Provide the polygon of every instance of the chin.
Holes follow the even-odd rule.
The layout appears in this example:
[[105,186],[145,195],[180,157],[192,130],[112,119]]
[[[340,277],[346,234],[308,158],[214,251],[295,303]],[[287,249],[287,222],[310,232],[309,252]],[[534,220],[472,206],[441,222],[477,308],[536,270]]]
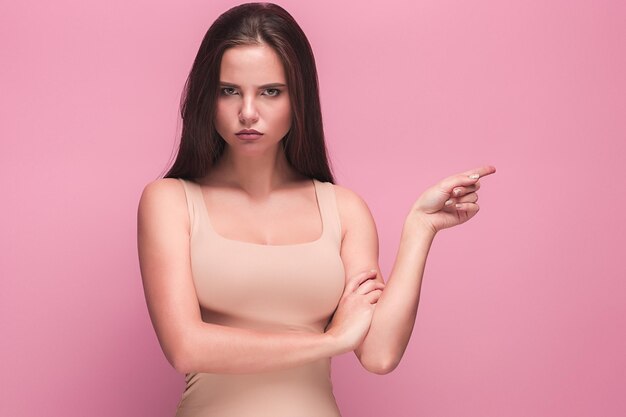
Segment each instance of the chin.
[[282,150],[281,142],[270,144],[264,143],[259,140],[255,141],[251,141],[247,142],[241,141],[237,143],[233,144],[228,143],[228,146],[232,152],[252,155],[253,154],[258,154],[260,155],[269,152],[277,151],[280,147]]

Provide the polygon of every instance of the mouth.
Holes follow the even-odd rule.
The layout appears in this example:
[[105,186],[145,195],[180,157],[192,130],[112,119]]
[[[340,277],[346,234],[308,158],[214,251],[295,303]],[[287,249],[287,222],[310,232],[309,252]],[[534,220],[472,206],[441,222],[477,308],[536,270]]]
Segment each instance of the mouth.
[[235,134],[241,139],[246,140],[252,140],[259,139],[263,134],[255,130],[249,129],[245,129]]

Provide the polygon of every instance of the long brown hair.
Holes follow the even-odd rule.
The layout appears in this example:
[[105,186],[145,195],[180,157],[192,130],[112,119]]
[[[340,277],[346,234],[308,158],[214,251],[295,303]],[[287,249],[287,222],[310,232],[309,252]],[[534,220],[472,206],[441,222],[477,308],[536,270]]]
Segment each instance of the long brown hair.
[[280,6],[270,3],[247,3],[232,8],[218,17],[205,34],[185,85],[180,108],[182,119],[182,135],[176,159],[164,178],[178,178],[191,179],[203,177],[224,152],[225,143],[216,130],[214,122],[219,83],[221,60],[226,49],[239,45],[266,43],[276,51],[284,66],[291,105],[292,121],[290,130],[281,141],[287,160],[298,172],[311,178],[334,183],[334,178],[330,168],[324,136],[317,73],[312,49],[304,33],[292,16]]

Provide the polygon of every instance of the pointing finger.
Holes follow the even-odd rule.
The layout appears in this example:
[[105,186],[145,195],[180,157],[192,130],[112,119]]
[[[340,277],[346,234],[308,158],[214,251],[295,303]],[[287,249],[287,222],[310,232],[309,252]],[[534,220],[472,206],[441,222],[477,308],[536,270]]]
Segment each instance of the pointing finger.
[[496,172],[496,170],[494,166],[487,165],[482,167],[467,171],[459,174],[453,175],[442,180],[439,185],[444,191],[450,194],[452,193],[453,188],[467,186],[477,183],[478,179]]
[[487,165],[467,171],[463,172],[462,175],[466,175],[471,178],[474,179],[482,178],[483,177],[492,174],[496,172],[496,170],[495,166],[490,165]]

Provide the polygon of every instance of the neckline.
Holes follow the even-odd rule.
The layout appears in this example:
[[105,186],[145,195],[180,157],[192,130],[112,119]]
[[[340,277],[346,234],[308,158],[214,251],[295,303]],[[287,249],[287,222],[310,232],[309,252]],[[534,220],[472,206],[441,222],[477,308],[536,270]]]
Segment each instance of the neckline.
[[322,231],[319,237],[312,241],[288,244],[267,244],[245,241],[228,238],[218,233],[211,222],[203,192],[202,191],[202,187],[197,183],[199,194],[204,215],[211,233],[219,239],[228,242],[245,245],[259,247],[275,247],[279,248],[284,247],[291,247],[312,245],[321,241],[326,233],[326,223],[324,217],[324,213],[322,209],[322,205],[320,201],[319,182],[316,178],[311,178],[312,182],[313,182],[317,206],[322,225]]

